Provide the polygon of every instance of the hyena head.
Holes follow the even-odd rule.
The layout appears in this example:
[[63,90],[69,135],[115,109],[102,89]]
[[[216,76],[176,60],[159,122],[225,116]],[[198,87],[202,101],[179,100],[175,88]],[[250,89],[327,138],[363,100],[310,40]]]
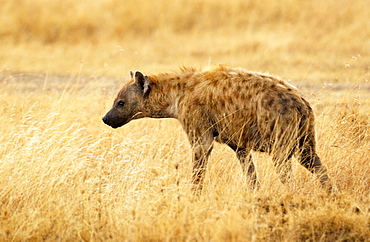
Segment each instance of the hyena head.
[[150,91],[149,85],[150,81],[148,77],[142,73],[137,70],[134,75],[130,70],[131,77],[133,80],[124,86],[118,94],[113,104],[113,106],[103,118],[103,122],[113,128],[117,128],[122,126],[134,119],[145,117],[145,108],[144,106],[145,100]]

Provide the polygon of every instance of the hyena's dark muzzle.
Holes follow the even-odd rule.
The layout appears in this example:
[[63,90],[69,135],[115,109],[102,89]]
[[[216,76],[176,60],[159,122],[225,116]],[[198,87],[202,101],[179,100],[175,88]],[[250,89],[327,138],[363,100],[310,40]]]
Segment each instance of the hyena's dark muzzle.
[[123,119],[120,117],[116,115],[112,114],[112,113],[110,110],[102,119],[103,122],[107,125],[112,127],[113,128],[117,128],[122,126],[128,122],[126,118]]
[[110,120],[107,116],[106,114],[102,119],[103,122],[107,125],[112,126],[110,124]]

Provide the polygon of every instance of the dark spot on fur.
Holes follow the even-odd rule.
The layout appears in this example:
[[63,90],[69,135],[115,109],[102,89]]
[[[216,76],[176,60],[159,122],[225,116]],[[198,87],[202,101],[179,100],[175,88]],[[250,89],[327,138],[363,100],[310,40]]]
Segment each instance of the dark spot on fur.
[[259,87],[259,83],[258,82],[255,82],[252,84],[252,88],[258,88]]
[[267,106],[270,107],[273,105],[274,101],[275,100],[271,99],[267,102]]
[[275,125],[275,124],[273,121],[270,125],[270,132],[273,132]]
[[215,81],[210,81],[209,84],[209,86],[213,87],[217,87],[217,82]]
[[241,92],[239,93],[239,97],[241,100],[245,100],[245,95],[246,97],[245,93]]
[[202,104],[201,100],[197,99],[194,99],[194,104],[198,106],[201,106]]
[[212,130],[213,137],[215,137],[219,136],[219,132],[215,129]]
[[281,97],[280,104],[285,106],[289,104],[290,103],[290,99],[289,99],[286,97],[282,95],[281,94],[280,99]]
[[302,110],[303,112],[301,105],[298,105],[297,108],[298,112],[302,114]]
[[244,77],[244,81],[250,81],[253,77],[253,75],[248,73],[248,75],[247,73]]
[[182,85],[179,83],[177,83],[177,87],[179,90],[182,89]]
[[229,96],[227,101],[229,102],[227,103],[231,103],[229,104],[233,103],[233,97]]
[[184,98],[184,96],[180,96],[178,102],[179,103],[181,103]]
[[280,112],[278,112],[282,115],[286,115],[284,114],[288,113],[288,109],[287,106],[283,106],[280,110]]
[[211,92],[209,92],[209,98],[208,96],[209,100],[213,100],[213,93]]
[[235,92],[234,91],[233,96],[235,99],[239,99],[241,95],[240,92]]

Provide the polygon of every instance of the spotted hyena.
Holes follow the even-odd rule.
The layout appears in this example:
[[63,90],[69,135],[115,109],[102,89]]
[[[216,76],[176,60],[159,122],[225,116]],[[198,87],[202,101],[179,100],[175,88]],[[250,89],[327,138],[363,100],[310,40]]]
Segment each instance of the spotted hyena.
[[134,73],[130,72],[132,80],[123,87],[118,94],[111,109],[103,118],[104,123],[114,128],[121,127],[132,120],[146,117],[155,118],[175,118],[180,122],[187,135],[193,150],[193,181],[197,188],[201,188],[207,161],[212,150],[214,141],[227,144],[230,148],[234,150],[244,170],[249,176],[253,187],[257,184],[256,170],[252,160],[251,151],[267,152],[271,155],[282,182],[286,181],[291,171],[290,158],[296,153],[300,163],[310,171],[316,174],[323,186],[330,188],[326,168],[321,162],[316,152],[313,110],[296,88],[280,78],[265,74],[249,71],[239,68],[229,68],[222,65],[212,69],[200,70],[189,68],[183,68],[179,71],[146,76],[138,70]]

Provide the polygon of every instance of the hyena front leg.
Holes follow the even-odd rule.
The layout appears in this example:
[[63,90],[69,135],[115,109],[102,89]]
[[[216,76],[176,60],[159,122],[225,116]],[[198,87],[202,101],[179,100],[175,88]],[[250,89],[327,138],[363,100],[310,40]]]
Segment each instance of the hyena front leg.
[[248,151],[244,149],[241,149],[236,151],[237,156],[242,166],[244,173],[248,174],[250,181],[252,189],[258,188],[257,175],[255,168],[254,162],[253,161],[252,154]]
[[204,177],[204,175],[206,168],[208,159],[211,152],[213,148],[213,137],[212,135],[209,131],[208,133],[199,135],[199,136],[194,133],[189,135],[189,139],[192,146],[193,154],[193,179],[192,181],[194,185],[194,190],[199,193],[202,189]]
[[229,147],[233,149],[236,153],[236,155],[239,160],[243,170],[245,174],[247,174],[250,180],[251,185],[252,189],[258,188],[257,174],[256,173],[255,166],[253,161],[252,154],[249,152],[251,151],[244,148],[237,147],[229,144]]

